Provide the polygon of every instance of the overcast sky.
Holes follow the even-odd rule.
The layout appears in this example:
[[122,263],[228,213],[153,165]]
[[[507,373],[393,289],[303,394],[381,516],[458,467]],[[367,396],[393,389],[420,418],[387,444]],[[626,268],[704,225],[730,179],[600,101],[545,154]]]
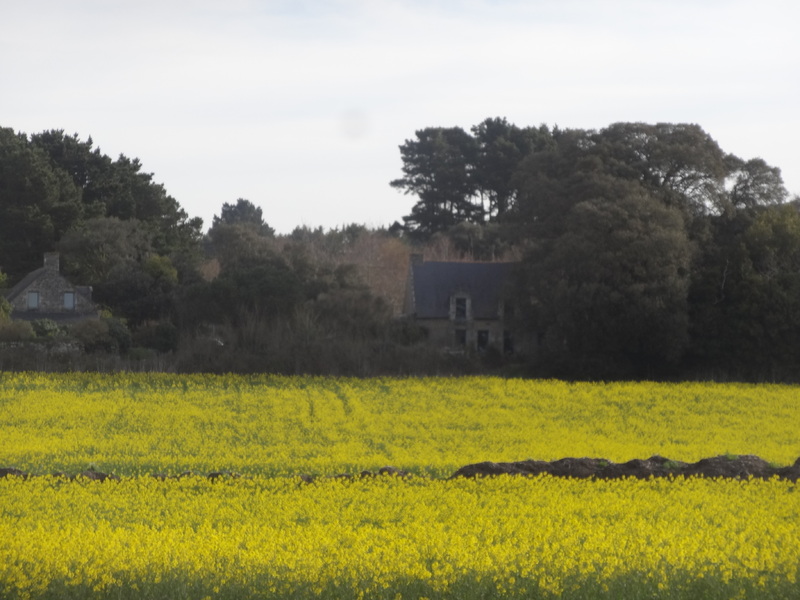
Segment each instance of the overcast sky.
[[800,4],[794,0],[492,0],[0,0],[0,125],[28,134],[56,128],[93,140],[105,155],[137,157],[190,215],[202,217],[207,228],[223,204],[243,197],[262,207],[266,221],[282,234],[300,225],[330,228],[354,222],[386,227],[408,213],[416,200],[389,187],[389,181],[402,175],[398,146],[426,126],[462,126],[465,130],[489,117],[505,117],[517,126],[537,125],[598,129],[618,121],[689,122],[700,124],[725,150],[746,159],[760,157],[781,169],[789,192],[800,195]]

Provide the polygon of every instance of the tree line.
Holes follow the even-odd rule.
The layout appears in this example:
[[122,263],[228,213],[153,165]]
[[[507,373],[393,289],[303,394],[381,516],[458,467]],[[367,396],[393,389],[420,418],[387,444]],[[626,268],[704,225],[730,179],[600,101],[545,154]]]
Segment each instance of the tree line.
[[495,117],[467,131],[457,128],[424,128],[400,147],[404,175],[390,184],[419,198],[402,225],[409,235],[424,239],[438,232],[474,231],[476,252],[488,257],[499,247],[515,246],[522,258],[516,287],[528,329],[537,338],[539,351],[533,369],[539,374],[575,377],[722,376],[736,378],[795,378],[800,356],[800,202],[787,193],[779,169],[758,158],[746,160],[725,152],[698,124],[617,123],[600,130],[521,128]]
[[[44,251],[60,251],[63,273],[75,282],[92,286],[105,317],[82,331],[70,332],[46,323],[33,323],[31,332],[0,324],[0,338],[25,337],[41,342],[78,333],[85,349],[136,359],[158,356],[167,369],[197,371],[260,371],[365,375],[470,372],[499,368],[514,374],[584,378],[679,378],[794,379],[800,360],[800,204],[786,192],[778,167],[725,153],[699,125],[618,123],[600,130],[518,127],[501,118],[490,118],[470,129],[434,127],[419,130],[400,146],[401,176],[389,185],[415,198],[408,215],[388,229],[371,230],[356,224],[328,230],[299,227],[289,235],[276,235],[259,207],[243,197],[223,205],[204,234],[202,220],[190,217],[136,159],[107,157],[89,140],[55,130],[29,136],[0,127],[0,286],[9,287],[40,265]],[[519,325],[535,342],[535,352],[507,361],[445,355],[425,344],[425,330],[400,317],[409,253],[422,251],[428,259],[514,260],[519,264],[513,284]]]
[[290,235],[276,235],[265,219],[261,208],[244,198],[224,203],[205,233],[200,218],[192,218],[134,158],[109,158],[90,140],[56,130],[30,136],[0,128],[0,292],[41,266],[44,252],[59,251],[62,274],[76,284],[93,286],[93,299],[102,310],[102,318],[65,327],[45,320],[26,322],[9,319],[9,303],[0,301],[0,343],[25,341],[43,345],[77,340],[86,351],[84,359],[58,357],[42,362],[32,353],[0,348],[0,368],[81,368],[94,365],[118,366],[121,362],[100,357],[122,357],[131,368],[153,365],[174,370],[347,374],[412,373],[420,365],[451,362],[432,353],[427,361],[415,345],[422,333],[395,318],[401,309],[409,250],[399,235],[354,224],[328,230],[298,227]]

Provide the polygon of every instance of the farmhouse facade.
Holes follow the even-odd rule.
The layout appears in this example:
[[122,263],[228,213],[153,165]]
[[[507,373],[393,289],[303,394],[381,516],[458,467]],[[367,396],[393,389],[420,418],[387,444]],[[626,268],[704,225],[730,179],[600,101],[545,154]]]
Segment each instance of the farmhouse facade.
[[92,290],[90,286],[75,286],[60,274],[60,261],[58,253],[46,253],[44,257],[44,265],[26,276],[5,295],[12,308],[11,319],[28,320],[49,319],[59,322],[82,320],[97,317],[97,308],[92,301]]
[[445,349],[456,351],[472,351],[483,352],[493,348],[507,355],[522,350],[522,338],[514,329],[514,306],[511,300],[510,287],[511,279],[516,263],[438,262],[423,262],[421,255],[412,255],[410,266],[403,314],[426,330],[431,343]]

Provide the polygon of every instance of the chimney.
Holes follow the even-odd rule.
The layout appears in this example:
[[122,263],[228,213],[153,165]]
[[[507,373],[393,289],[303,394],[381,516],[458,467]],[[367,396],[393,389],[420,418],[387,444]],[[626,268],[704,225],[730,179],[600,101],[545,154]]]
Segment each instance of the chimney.
[[59,257],[59,253],[55,252],[51,253],[44,253],[44,268],[49,270],[53,270],[56,272],[60,271]]

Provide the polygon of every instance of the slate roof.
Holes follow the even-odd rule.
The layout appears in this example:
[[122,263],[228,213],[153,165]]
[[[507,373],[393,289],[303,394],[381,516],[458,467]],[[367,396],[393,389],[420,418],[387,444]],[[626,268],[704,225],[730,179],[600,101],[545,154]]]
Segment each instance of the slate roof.
[[472,313],[473,319],[498,319],[499,304],[516,263],[425,262],[411,265],[411,304],[410,311],[419,319],[448,319],[450,315],[450,298],[455,294],[463,293],[471,297]]

